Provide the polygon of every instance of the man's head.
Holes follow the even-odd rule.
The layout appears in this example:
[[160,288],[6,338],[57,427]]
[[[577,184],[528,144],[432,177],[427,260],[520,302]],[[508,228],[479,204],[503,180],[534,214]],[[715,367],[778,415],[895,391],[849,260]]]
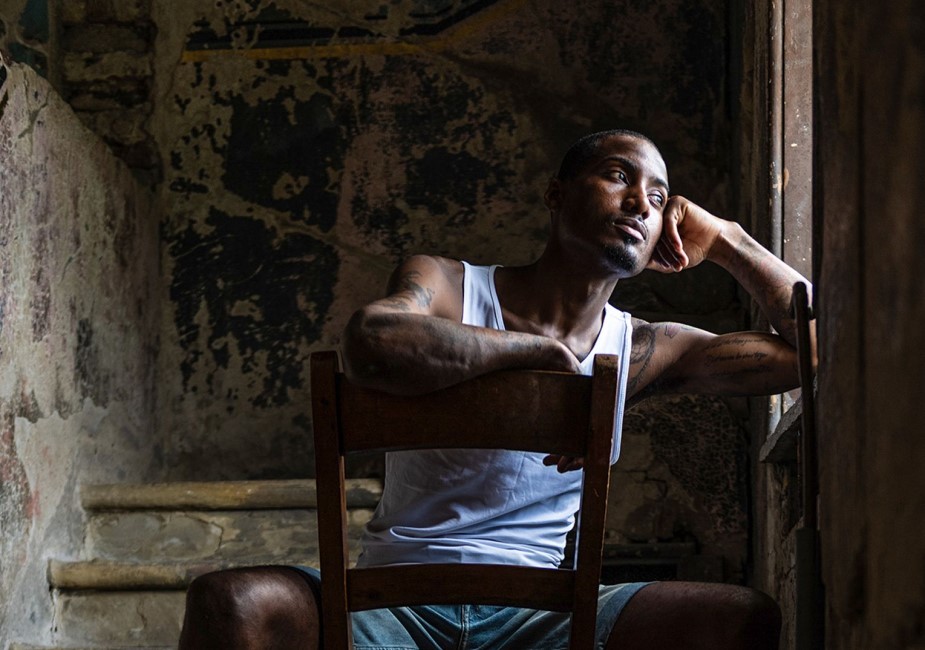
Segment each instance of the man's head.
[[611,130],[585,136],[572,145],[564,157],[558,173],[550,182],[545,201],[552,214],[554,240],[579,263],[585,260],[604,267],[610,273],[625,277],[638,274],[648,263],[661,232],[663,211],[668,199],[667,171],[663,158],[654,143],[644,135],[629,130]]
[[648,143],[661,156],[655,143],[647,136],[639,132],[627,129],[612,129],[588,134],[575,141],[566,152],[562,159],[556,178],[563,181],[572,179],[598,154],[602,144],[611,138],[618,137],[638,140]]

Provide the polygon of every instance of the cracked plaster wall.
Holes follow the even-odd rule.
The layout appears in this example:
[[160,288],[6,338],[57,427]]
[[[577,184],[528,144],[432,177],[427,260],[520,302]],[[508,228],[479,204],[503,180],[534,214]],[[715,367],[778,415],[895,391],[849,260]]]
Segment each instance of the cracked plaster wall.
[[163,451],[154,435],[154,362],[157,338],[157,230],[148,195],[138,190],[127,168],[76,117],[45,80],[28,67],[0,62],[0,292],[0,647],[19,637],[34,642],[51,640],[51,599],[45,574],[48,557],[74,557],[81,545],[82,527],[77,488],[81,483],[138,480],[155,477]]

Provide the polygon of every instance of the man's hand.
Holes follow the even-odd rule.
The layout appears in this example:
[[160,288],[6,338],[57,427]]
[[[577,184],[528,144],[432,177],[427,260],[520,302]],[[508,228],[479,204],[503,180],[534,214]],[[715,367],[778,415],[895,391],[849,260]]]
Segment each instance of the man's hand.
[[566,456],[554,454],[550,454],[543,458],[543,464],[547,466],[555,465],[559,473],[566,473],[564,472],[579,470],[583,468],[583,458],[579,457]]
[[712,247],[721,233],[726,222],[686,199],[680,196],[671,196],[664,211],[661,237],[646,268],[664,273],[678,272],[686,268],[694,267],[709,257]]

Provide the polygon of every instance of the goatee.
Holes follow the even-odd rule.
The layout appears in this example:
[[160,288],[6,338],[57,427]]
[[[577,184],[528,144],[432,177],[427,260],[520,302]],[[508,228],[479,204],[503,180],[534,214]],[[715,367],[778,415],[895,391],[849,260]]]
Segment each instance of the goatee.
[[635,272],[637,260],[635,255],[625,246],[606,246],[604,250],[607,260],[613,265],[619,269],[629,273]]

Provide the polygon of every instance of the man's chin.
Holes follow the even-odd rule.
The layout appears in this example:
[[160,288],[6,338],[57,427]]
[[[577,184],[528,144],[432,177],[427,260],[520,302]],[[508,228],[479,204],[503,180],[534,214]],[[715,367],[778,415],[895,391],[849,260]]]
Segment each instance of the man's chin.
[[636,251],[632,248],[628,246],[607,246],[604,250],[606,258],[610,265],[624,277],[629,277],[639,274],[645,267]]

